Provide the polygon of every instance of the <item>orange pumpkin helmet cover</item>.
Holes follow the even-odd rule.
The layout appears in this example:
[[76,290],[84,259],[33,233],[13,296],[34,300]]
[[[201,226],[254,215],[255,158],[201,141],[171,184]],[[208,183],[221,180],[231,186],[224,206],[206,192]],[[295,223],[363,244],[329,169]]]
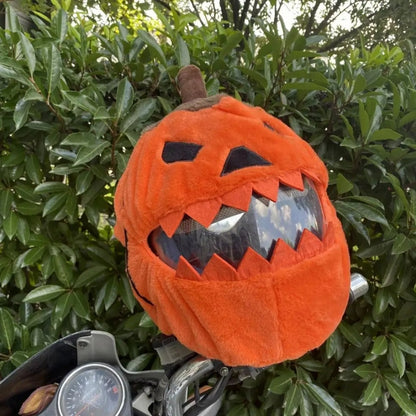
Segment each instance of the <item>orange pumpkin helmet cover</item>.
[[258,107],[252,107],[227,96],[220,96],[210,105],[176,110],[168,115],[155,127],[144,133],[138,142],[117,187],[115,199],[116,219],[115,235],[126,247],[128,253],[126,266],[135,296],[164,334],[174,335],[188,348],[206,357],[217,359],[230,366],[249,365],[258,367],[297,358],[324,342],[340,322],[348,301],[350,268],[348,250],[341,225],[326,193],[328,178],[326,167],[309,145],[284,124]]

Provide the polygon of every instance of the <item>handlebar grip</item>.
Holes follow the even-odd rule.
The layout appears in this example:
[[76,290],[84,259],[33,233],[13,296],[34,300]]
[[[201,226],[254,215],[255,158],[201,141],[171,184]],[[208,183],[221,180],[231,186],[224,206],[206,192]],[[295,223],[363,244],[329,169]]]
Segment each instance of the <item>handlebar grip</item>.
[[351,303],[358,299],[360,297],[364,295],[368,291],[369,287],[367,280],[360,274],[358,273],[352,273],[351,276],[350,290],[349,303]]

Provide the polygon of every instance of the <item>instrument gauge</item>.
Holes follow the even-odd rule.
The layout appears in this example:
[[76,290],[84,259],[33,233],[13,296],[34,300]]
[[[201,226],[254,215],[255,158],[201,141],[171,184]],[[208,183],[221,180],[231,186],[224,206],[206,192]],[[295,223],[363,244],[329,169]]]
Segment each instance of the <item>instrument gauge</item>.
[[78,368],[68,375],[61,384],[58,394],[58,404],[59,416],[119,416],[124,406],[126,398],[126,391],[121,377],[115,369],[109,365],[102,363],[91,363]]

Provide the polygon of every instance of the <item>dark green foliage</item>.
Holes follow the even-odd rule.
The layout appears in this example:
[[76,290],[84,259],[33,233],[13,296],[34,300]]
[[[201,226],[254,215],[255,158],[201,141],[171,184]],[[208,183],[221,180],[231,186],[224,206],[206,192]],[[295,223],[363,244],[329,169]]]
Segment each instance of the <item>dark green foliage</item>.
[[416,65],[412,57],[405,59],[401,49],[379,46],[370,51],[356,49],[347,56],[328,58],[315,53],[312,39],[304,39],[293,29],[280,38],[272,27],[264,25],[261,33],[251,33],[241,49],[242,35],[215,23],[203,28],[189,26],[190,16],[176,16],[172,22],[165,19],[159,39],[146,32],[133,33],[121,26],[92,33],[92,27],[69,22],[64,9],[54,12],[50,23],[34,17],[37,28],[30,36],[20,31],[15,15],[8,13],[10,31],[0,31],[0,371],[3,376],[22,362],[26,357],[58,337],[83,328],[105,329],[115,334],[122,359],[133,369],[157,365],[148,340],[157,330],[132,297],[124,271],[124,254],[121,245],[112,238],[114,189],[143,127],[161,119],[179,103],[174,79],[180,66],[193,62],[203,70],[209,94],[224,92],[264,108],[282,119],[311,144],[325,161],[330,173],[329,193],[343,222],[351,252],[352,270],[362,272],[370,281],[370,293],[349,308],[341,325],[322,347],[293,362],[284,363],[264,371],[256,380],[246,380],[243,385],[229,390],[222,413],[230,415],[415,415],[416,365],[416,297],[414,290],[416,231]]

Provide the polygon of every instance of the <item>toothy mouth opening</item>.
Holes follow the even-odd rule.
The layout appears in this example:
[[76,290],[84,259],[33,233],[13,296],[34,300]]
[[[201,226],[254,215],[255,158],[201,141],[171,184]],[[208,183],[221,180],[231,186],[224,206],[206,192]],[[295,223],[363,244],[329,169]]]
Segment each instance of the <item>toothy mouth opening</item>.
[[215,254],[225,260],[236,269],[249,247],[265,259],[270,261],[277,242],[282,240],[293,249],[296,250],[303,234],[306,229],[322,241],[324,232],[324,218],[320,202],[313,183],[309,178],[303,176],[303,190],[280,184],[276,202],[256,192],[252,192],[247,211],[228,206],[222,205],[211,223],[206,227],[185,213],[175,232],[170,237],[160,226],[150,234],[149,239],[150,248],[167,264],[176,270],[181,255],[199,273],[203,272],[204,268]]

